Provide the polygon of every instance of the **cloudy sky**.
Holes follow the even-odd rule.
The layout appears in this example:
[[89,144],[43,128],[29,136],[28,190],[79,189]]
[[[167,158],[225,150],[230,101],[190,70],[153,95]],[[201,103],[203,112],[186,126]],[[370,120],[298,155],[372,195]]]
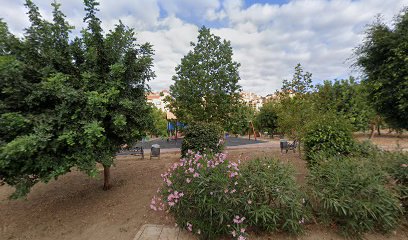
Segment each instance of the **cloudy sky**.
[[[241,79],[240,83],[245,91],[250,91],[263,95],[270,93],[281,87],[282,79],[291,78],[296,63],[301,63],[305,70],[313,73],[314,83],[327,79],[342,78],[357,74],[350,66],[352,62],[348,60],[352,55],[353,49],[361,43],[366,25],[372,23],[380,13],[385,22],[391,23],[393,18],[404,6],[408,6],[408,0],[261,0],[100,0],[99,14],[105,31],[111,29],[120,19],[130,27],[135,28],[139,42],[149,42],[154,45],[156,78],[149,83],[153,90],[167,89],[172,83],[171,76],[175,73],[174,68],[191,48],[189,43],[196,40],[198,29],[203,25],[211,28],[213,33],[231,41],[234,52],[234,59],[241,63],[240,72]],[[0,0],[0,15],[8,24],[11,32],[22,37],[24,29],[29,24],[23,4],[25,0]],[[84,26],[82,20],[84,15],[82,0],[59,0],[69,22],[76,27],[75,34]],[[53,0],[33,0],[39,7],[42,14],[46,19],[50,19],[51,11],[50,4]]]

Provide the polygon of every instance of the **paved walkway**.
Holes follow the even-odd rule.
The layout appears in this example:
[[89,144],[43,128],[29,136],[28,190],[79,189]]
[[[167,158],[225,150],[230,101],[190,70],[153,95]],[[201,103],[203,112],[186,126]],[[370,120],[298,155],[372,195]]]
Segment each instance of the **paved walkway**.
[[[280,142],[274,141],[256,140],[252,139],[250,140],[246,138],[238,137],[239,138],[232,137],[226,138],[226,149],[246,148],[267,147],[274,146]],[[175,141],[171,141],[167,142],[166,140],[158,139],[136,144],[136,146],[143,146],[145,154],[150,154],[150,149],[153,144],[159,144],[161,153],[171,152],[175,152],[180,151],[182,139]],[[116,154],[119,155],[127,155],[131,153],[127,151]]]
[[144,224],[146,225],[143,225],[135,236],[134,240],[188,240],[197,239],[190,233],[175,227],[171,227],[162,225]]

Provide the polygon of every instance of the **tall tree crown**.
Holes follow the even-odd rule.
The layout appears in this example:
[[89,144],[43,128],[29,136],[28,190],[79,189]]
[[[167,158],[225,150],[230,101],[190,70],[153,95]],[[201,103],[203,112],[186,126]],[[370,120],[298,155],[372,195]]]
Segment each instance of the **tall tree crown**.
[[240,64],[232,60],[233,51],[229,41],[223,40],[219,37],[211,33],[209,28],[202,27],[199,31],[197,43],[191,43],[193,49],[185,56],[181,60],[181,64],[176,67],[176,74],[173,78],[174,83],[170,88],[171,97],[169,100],[171,109],[180,120],[187,122],[198,121],[217,122],[225,127],[227,125],[226,120],[233,111],[240,98],[239,93],[242,90],[238,83],[240,79],[238,69]]

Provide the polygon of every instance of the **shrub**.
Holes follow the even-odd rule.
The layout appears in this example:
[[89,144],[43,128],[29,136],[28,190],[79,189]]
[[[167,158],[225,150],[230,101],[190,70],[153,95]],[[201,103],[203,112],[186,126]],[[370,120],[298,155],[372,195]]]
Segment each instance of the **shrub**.
[[153,198],[150,207],[154,210],[166,210],[175,217],[176,222],[179,226],[197,234],[204,239],[213,239],[219,236],[230,234],[235,238],[245,239],[247,227],[263,230],[274,231],[286,231],[292,233],[299,233],[302,229],[302,224],[307,215],[302,205],[303,201],[302,196],[296,185],[290,168],[283,165],[274,160],[257,160],[246,165],[241,172],[239,164],[226,160],[226,154],[221,154],[193,154],[190,150],[183,159],[176,163],[162,176],[164,185],[159,192],[161,196]]
[[355,147],[355,143],[352,136],[352,127],[349,123],[342,119],[338,117],[330,116],[326,116],[309,124],[306,131],[303,141],[306,155],[306,160],[311,164],[316,163],[315,158],[316,154],[322,154],[326,156],[342,155],[346,155],[352,152]]
[[346,236],[360,237],[365,232],[378,230],[385,232],[395,228],[398,224],[398,220],[401,214],[401,210],[397,196],[390,188],[386,186],[387,182],[385,172],[381,171],[376,164],[372,164],[364,159],[358,159],[341,156],[337,156],[322,162],[313,166],[307,181],[311,203],[314,210],[323,222],[329,223],[337,225]]
[[373,162],[375,162],[385,170],[389,175],[391,177],[395,187],[399,194],[399,198],[404,209],[406,216],[408,216],[408,154],[401,152],[395,152],[379,151],[375,157]]
[[185,156],[188,150],[191,150],[195,152],[203,152],[207,150],[212,150],[215,154],[221,152],[223,148],[223,144],[220,140],[222,136],[223,132],[222,133],[222,128],[215,124],[211,123],[200,122],[198,123],[193,123],[188,125],[185,131],[185,135],[183,141],[181,149],[182,156]]
[[161,204],[159,198],[153,198],[151,208],[161,210],[168,208],[169,212],[174,216],[176,221],[179,226],[195,233],[204,239],[212,239],[218,236],[234,232],[236,237],[246,234],[240,231],[241,228],[245,230],[245,217],[239,215],[240,207],[240,195],[237,191],[235,183],[238,179],[239,171],[238,164],[227,161],[225,154],[220,153],[213,156],[211,153],[200,155],[188,151],[185,158],[181,159],[179,163],[175,163],[169,171],[162,175],[163,180],[165,183],[161,190]]
[[242,214],[248,218],[247,225],[256,227],[261,230],[272,231],[284,231],[296,234],[302,232],[304,222],[308,215],[304,206],[305,200],[300,190],[295,181],[293,169],[289,166],[281,163],[276,160],[264,158],[266,159],[257,159],[246,164],[241,167],[241,177],[238,185],[244,201]]

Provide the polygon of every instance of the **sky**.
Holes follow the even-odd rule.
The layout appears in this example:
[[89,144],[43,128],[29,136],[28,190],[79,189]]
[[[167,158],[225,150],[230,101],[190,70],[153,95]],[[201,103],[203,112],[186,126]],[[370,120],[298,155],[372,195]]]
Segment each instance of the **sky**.
[[[190,42],[196,42],[199,28],[204,25],[210,28],[213,33],[231,42],[234,54],[233,59],[241,64],[239,71],[241,79],[239,83],[245,91],[254,92],[263,96],[281,88],[283,79],[291,79],[296,63],[301,63],[305,71],[312,72],[314,84],[327,80],[346,78],[351,75],[357,76],[361,75],[352,67],[353,49],[362,43],[367,25],[373,23],[378,15],[381,15],[384,22],[392,26],[392,20],[403,8],[408,6],[408,0],[205,0],[100,0],[98,17],[102,20],[102,26],[106,32],[121,20],[126,25],[135,29],[139,43],[150,42],[155,49],[154,64],[156,78],[148,83],[153,91],[168,89],[173,82],[171,78],[175,73],[175,67],[181,62],[181,58],[191,50]],[[24,36],[24,30],[29,24],[23,0],[0,0],[0,18],[7,22],[11,32],[20,37]],[[70,24],[75,26],[74,35],[84,26],[83,21],[84,14],[82,0],[59,0]],[[33,0],[45,19],[51,20],[51,0]]]

